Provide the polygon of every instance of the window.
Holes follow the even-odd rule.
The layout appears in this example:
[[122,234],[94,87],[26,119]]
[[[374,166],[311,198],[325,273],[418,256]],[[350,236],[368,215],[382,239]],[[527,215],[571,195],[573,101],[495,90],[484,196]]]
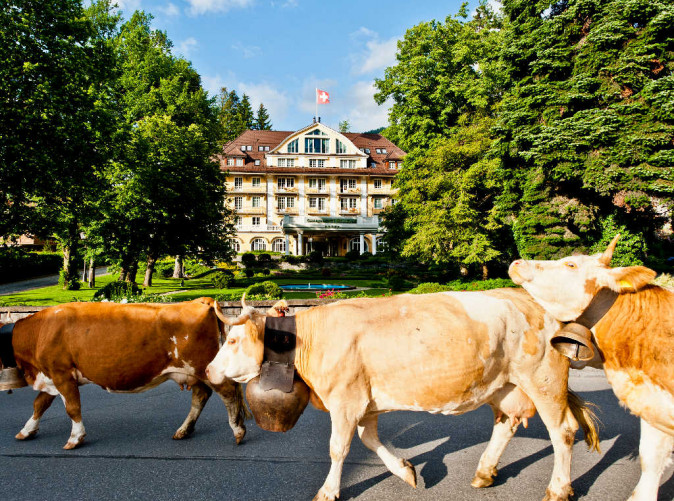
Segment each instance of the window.
[[343,154],[347,152],[347,149],[345,144],[343,143],[338,139],[336,139],[336,153],[339,154]]
[[294,159],[279,158],[278,161],[278,167],[294,167]]
[[259,188],[261,185],[261,178],[257,177],[253,177],[251,180],[252,184],[252,187],[257,188]]
[[240,216],[235,216],[234,221],[235,226],[240,227],[242,224],[242,217]]
[[234,189],[237,190],[242,190],[243,180],[243,178],[241,177],[235,177],[234,180]]
[[352,169],[356,168],[356,160],[346,160],[342,159],[341,161],[340,159],[340,168],[346,169],[347,168]]
[[237,158],[236,161],[236,166],[242,166],[244,165],[243,161],[243,158]]
[[277,200],[277,206],[278,210],[282,210],[287,209],[294,208],[295,204],[295,200],[294,197],[278,197]]
[[321,169],[325,167],[325,160],[323,159],[310,159],[309,162],[309,167],[312,168],[317,168]]
[[252,217],[252,225],[255,226],[260,226],[261,222],[261,218],[256,216]]
[[264,151],[264,146],[258,146],[258,151],[260,152]]
[[[350,250],[353,250],[360,251],[360,239],[361,238],[357,237],[350,240]],[[369,252],[369,246],[367,240],[364,240],[365,248],[365,252]]]
[[241,145],[241,148],[240,146],[241,151],[246,151],[246,147],[245,145]]
[[266,250],[266,243],[264,239],[260,238],[256,238],[252,240],[251,245],[251,250],[256,251],[262,251]]
[[370,150],[369,148],[365,148],[364,152],[369,155],[370,154]]
[[254,162],[255,165],[258,166],[259,166],[261,162],[260,161],[259,159],[256,159]]
[[340,207],[342,211],[352,209],[356,209],[357,207],[357,198],[353,197],[342,197],[340,200]]
[[323,197],[310,197],[309,200],[309,206],[311,209],[315,209],[319,211],[325,211],[326,203],[325,204],[326,199]]
[[286,189],[293,188],[294,186],[294,178],[286,178],[280,177],[277,179],[277,183],[278,189]]
[[227,159],[227,166],[233,166],[234,164],[234,158],[230,158],[232,157],[228,158]]
[[237,210],[241,210],[242,208],[243,202],[243,198],[241,197],[235,197],[234,200],[235,209]]
[[307,135],[312,135],[323,136],[327,135],[319,129],[317,128],[312,131],[307,133]]
[[278,167],[285,167],[286,163],[286,159],[284,158],[279,158],[278,161]]
[[386,148],[382,148],[381,151],[382,154],[387,154],[387,150]]
[[313,138],[305,138],[305,153],[329,153],[329,139]]
[[379,148],[376,148],[376,152],[377,154],[381,154],[382,152],[383,151]]
[[299,148],[298,147],[299,140],[295,138],[295,140],[289,142],[287,148],[287,152],[290,153],[298,153]]
[[270,150],[270,147],[268,146],[264,146],[264,151],[266,152]]
[[312,189],[324,192],[326,187],[326,180],[323,178],[310,178],[309,181],[309,189]]
[[278,238],[273,240],[272,245],[272,251],[275,252],[279,252],[283,253],[286,249],[285,244],[285,240],[281,238]]
[[233,239],[229,241],[230,247],[236,252],[240,252],[240,245],[239,241]]
[[261,201],[261,197],[257,196],[253,196],[255,197],[252,197],[252,206],[253,208],[257,208],[260,207]]
[[343,192],[347,191],[349,189],[356,189],[357,184],[357,180],[354,178],[343,178],[345,179],[340,179],[340,191]]
[[394,169],[398,166],[397,165],[395,161],[390,161],[389,163],[389,167],[390,169]]
[[380,179],[374,179],[373,181],[374,189],[382,189],[382,180]]
[[251,145],[247,145],[246,148],[247,151],[252,151],[252,147]]
[[373,205],[374,209],[382,209],[383,207],[383,199],[379,197],[373,199]]

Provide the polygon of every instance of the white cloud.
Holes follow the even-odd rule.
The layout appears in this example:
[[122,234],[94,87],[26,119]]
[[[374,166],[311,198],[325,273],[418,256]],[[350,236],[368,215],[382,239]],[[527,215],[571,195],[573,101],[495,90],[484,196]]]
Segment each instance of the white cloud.
[[246,83],[240,82],[237,87],[237,92],[241,98],[244,93],[249,96],[253,110],[256,114],[260,103],[264,104],[269,113],[273,128],[278,130],[280,125],[287,115],[290,101],[287,95],[278,89],[267,83]]
[[339,120],[348,120],[351,126],[351,131],[356,132],[362,132],[388,125],[388,111],[393,102],[389,99],[379,107],[374,100],[374,95],[377,91],[372,81],[360,81],[353,85],[349,91],[342,109],[342,115]]
[[307,117],[306,124],[309,124],[316,111],[316,87],[329,93],[331,103],[324,105],[319,105],[318,110],[319,116],[326,106],[331,108],[324,110],[329,113],[335,105],[335,98],[339,104],[340,98],[335,90],[337,87],[337,81],[330,79],[318,79],[311,77],[303,82],[300,93],[300,97],[297,108],[302,112],[307,112]]
[[245,8],[253,5],[256,0],[187,0],[190,6],[189,12],[193,15],[198,15],[212,12],[223,13],[235,8]]
[[273,7],[288,8],[293,8],[298,7],[300,1],[296,0],[287,0],[282,2],[278,2],[273,0],[271,2],[271,6]]
[[199,45],[196,39],[190,37],[180,42],[175,45],[175,51],[179,54],[186,58],[188,58]]
[[165,16],[170,17],[175,17],[179,15],[180,11],[178,7],[174,4],[169,2],[169,3],[163,6],[161,6],[157,7],[158,12],[159,12]]
[[368,74],[395,64],[396,60],[397,43],[399,38],[395,37],[382,41],[379,38],[377,33],[362,26],[360,29],[351,34],[351,38],[363,46],[359,52],[350,55],[352,66],[352,73],[359,75]]
[[244,46],[242,43],[238,42],[231,47],[241,54],[243,58],[248,59],[255,57],[261,54],[261,50],[260,47],[254,46]]

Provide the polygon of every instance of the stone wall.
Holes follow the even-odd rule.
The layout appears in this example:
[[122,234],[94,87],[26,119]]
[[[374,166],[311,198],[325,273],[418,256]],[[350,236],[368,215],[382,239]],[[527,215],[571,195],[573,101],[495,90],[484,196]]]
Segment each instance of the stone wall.
[[[11,306],[9,307],[0,307],[0,323],[8,323],[13,322],[47,308],[47,306]],[[318,305],[334,302],[334,300],[324,299],[296,299],[287,301],[290,309],[289,314],[292,315],[299,311]],[[240,301],[219,302],[224,314],[232,317],[237,316],[241,313],[242,306]],[[247,305],[262,309],[272,306],[277,301],[246,301]]]

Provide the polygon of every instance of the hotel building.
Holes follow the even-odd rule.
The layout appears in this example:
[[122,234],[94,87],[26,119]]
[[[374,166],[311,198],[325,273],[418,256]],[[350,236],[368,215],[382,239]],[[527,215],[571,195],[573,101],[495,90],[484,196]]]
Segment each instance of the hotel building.
[[237,252],[256,251],[269,251],[301,255],[317,250],[331,256],[343,255],[350,250],[375,253],[381,246],[380,213],[393,202],[395,194],[392,183],[406,153],[379,134],[340,133],[324,125],[318,121],[296,132],[248,130],[224,146],[220,159],[221,169],[227,172],[228,202],[235,211],[237,233],[232,242]]

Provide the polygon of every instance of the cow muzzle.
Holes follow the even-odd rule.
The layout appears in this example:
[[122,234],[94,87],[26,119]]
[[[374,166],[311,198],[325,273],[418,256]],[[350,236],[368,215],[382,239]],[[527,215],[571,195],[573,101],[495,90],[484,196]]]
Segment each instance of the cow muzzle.
[[575,361],[586,361],[591,360],[594,356],[594,350],[591,331],[586,327],[575,322],[571,322],[558,331],[552,338],[550,342],[555,349],[563,355]]

